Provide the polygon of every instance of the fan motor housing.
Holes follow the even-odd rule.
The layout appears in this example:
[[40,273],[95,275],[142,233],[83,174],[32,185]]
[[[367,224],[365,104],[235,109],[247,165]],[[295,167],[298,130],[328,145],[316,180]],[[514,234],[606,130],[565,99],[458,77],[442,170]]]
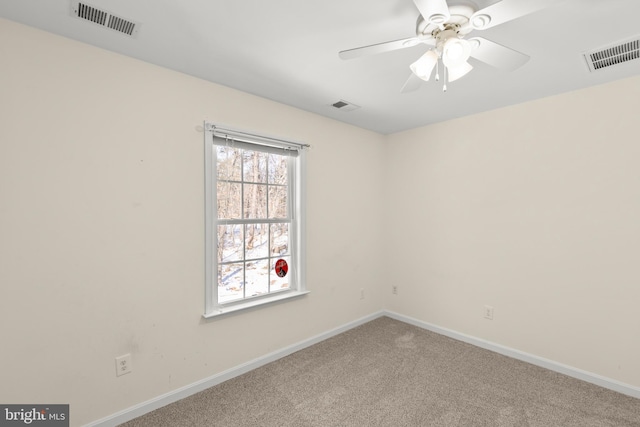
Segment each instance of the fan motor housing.
[[428,38],[435,37],[433,33],[437,31],[442,31],[442,27],[446,28],[452,25],[456,25],[458,29],[458,34],[464,35],[473,30],[471,26],[466,25],[469,21],[471,16],[475,13],[476,9],[469,5],[454,5],[449,7],[450,13],[450,18],[445,23],[438,25],[427,21],[420,15],[418,18],[416,26],[416,35],[421,38]]

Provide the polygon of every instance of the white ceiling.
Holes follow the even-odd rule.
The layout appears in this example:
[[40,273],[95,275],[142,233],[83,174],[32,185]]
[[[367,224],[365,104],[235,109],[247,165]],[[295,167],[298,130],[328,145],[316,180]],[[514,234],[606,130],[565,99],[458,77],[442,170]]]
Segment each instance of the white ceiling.
[[[532,59],[514,72],[504,72],[473,60],[474,70],[463,78],[450,84],[447,92],[443,94],[441,83],[426,82],[415,92],[401,94],[400,90],[410,73],[408,66],[429,48],[424,45],[346,61],[338,57],[338,51],[414,36],[418,10],[411,0],[85,0],[87,4],[141,24],[137,36],[132,38],[71,16],[71,0],[0,0],[0,16],[142,60],[381,133],[387,134],[640,74],[640,59],[593,72],[589,71],[582,53],[640,36],[640,0],[558,0],[553,6],[484,31],[473,33],[529,55]],[[330,106],[340,99],[361,106],[356,111],[344,112]],[[449,4],[470,3],[478,9],[493,4],[496,0],[449,0]]]

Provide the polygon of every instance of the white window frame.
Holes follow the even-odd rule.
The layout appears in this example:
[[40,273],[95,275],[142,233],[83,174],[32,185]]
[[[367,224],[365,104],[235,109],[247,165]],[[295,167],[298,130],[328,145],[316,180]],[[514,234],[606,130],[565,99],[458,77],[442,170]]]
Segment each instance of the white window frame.
[[[302,296],[310,293],[306,290],[305,263],[305,217],[306,195],[305,186],[306,154],[308,145],[242,131],[205,121],[204,131],[205,171],[205,307],[204,318],[210,318]],[[289,267],[290,281],[289,289],[228,302],[218,303],[217,225],[228,222],[217,218],[217,165],[214,139],[235,141],[240,144],[253,144],[259,152],[261,146],[267,150],[274,148],[296,150],[298,155],[289,159],[289,180],[290,236],[290,249],[291,263]]]

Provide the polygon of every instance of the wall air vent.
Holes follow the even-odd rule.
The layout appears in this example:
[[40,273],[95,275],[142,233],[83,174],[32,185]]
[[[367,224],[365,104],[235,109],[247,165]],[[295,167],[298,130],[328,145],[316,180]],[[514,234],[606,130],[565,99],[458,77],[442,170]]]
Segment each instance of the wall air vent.
[[340,100],[330,105],[333,107],[342,111],[352,111],[357,109],[361,107],[343,100]]
[[617,43],[613,45],[593,51],[588,52],[584,54],[586,60],[590,70],[592,72],[608,67],[640,58],[640,38],[636,36],[636,38]]
[[113,14],[108,11],[91,6],[83,2],[72,0],[71,3],[71,12],[73,16],[96,24],[109,29],[113,30],[131,37],[136,37],[139,29],[140,24]]

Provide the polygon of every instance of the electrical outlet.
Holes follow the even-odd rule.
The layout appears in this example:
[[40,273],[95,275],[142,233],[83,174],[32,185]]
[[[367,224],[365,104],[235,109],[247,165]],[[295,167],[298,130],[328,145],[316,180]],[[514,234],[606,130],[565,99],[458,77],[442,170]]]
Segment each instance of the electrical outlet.
[[398,293],[398,287],[397,285],[393,285],[392,288],[392,294],[397,295]]
[[486,305],[484,307],[484,318],[485,318],[489,320],[493,320],[494,313],[494,309],[492,306]]
[[361,300],[365,299],[365,292],[364,288],[361,288],[360,291],[360,298]]
[[126,354],[115,358],[116,364],[116,376],[120,376],[132,372],[132,367],[131,354]]

